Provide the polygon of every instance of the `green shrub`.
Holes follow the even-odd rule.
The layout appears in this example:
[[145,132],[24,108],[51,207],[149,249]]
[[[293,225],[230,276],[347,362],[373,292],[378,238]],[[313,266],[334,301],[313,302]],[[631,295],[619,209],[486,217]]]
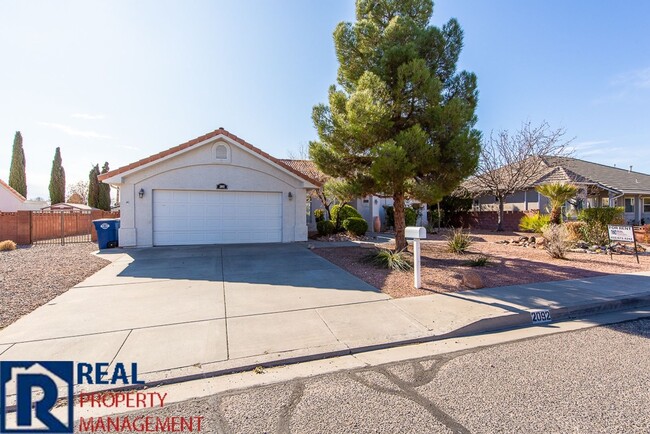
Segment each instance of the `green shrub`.
[[370,263],[378,267],[399,271],[407,271],[411,269],[411,265],[405,256],[402,252],[395,252],[385,249],[370,252],[363,260],[365,262]]
[[563,223],[567,230],[568,236],[569,241],[573,241],[584,240],[584,236],[585,230],[587,226],[587,223],[583,221],[571,221]]
[[0,241],[0,251],[6,251],[15,250],[17,246],[15,242],[10,240]]
[[578,219],[589,224],[597,222],[605,226],[612,224],[624,224],[624,207],[598,207],[596,208],[587,208],[582,210],[579,214]]
[[489,264],[489,257],[485,255],[481,255],[473,259],[471,259],[465,262],[465,265],[467,265],[471,267],[481,267],[485,266]]
[[[404,213],[405,215],[405,226],[415,226],[417,221],[418,213],[416,210],[410,207],[405,207]],[[384,206],[386,214],[386,226],[393,228],[395,227],[394,214],[394,206]]]
[[609,242],[609,238],[608,234],[607,225],[603,225],[602,223],[595,221],[597,222],[585,223],[580,229],[581,234],[580,239],[586,242],[593,245],[604,245]]
[[454,229],[452,233],[447,238],[447,242],[448,250],[453,253],[461,254],[465,253],[468,249],[472,242],[470,234],[465,232],[461,229]]
[[321,236],[325,236],[333,234],[335,231],[335,226],[333,222],[329,220],[322,220],[324,221],[319,221],[317,224],[317,230],[319,235]]
[[530,215],[524,215],[521,219],[519,225],[519,229],[526,232],[530,232],[541,233],[544,227],[548,225],[550,221],[550,215],[543,215],[539,213]]
[[579,220],[585,222],[585,226],[581,229],[583,240],[591,244],[603,245],[608,243],[608,236],[607,225],[612,224],[624,224],[624,207],[599,207],[597,208],[588,208],[581,211],[578,216]]
[[316,223],[323,221],[324,221],[325,218],[323,209],[317,209],[313,212],[315,219]]
[[343,223],[343,227],[349,232],[357,236],[364,236],[368,229],[368,225],[364,218],[352,217],[347,219]]
[[353,217],[362,218],[361,214],[357,210],[351,206],[346,204],[342,207],[338,204],[332,207],[330,211],[331,220],[335,225],[337,221],[340,226],[346,220]]
[[566,259],[566,252],[569,246],[568,237],[568,231],[564,225],[550,224],[543,229],[543,236],[546,241],[546,248],[549,255],[554,258],[559,259]]

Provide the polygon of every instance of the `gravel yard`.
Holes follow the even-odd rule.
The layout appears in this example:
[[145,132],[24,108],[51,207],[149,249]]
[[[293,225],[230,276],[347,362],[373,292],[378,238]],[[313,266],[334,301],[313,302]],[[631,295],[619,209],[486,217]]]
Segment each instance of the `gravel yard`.
[[97,250],[97,243],[80,243],[62,246],[58,245],[38,245],[20,248],[13,251],[0,252],[0,330],[66,291],[70,288],[110,263],[90,253]]
[[[462,273],[466,270],[473,270],[481,276],[485,287],[495,287],[538,282],[572,279],[610,274],[644,271],[650,270],[650,254],[640,255],[640,265],[633,255],[614,255],[612,260],[607,254],[568,253],[568,260],[552,259],[544,250],[511,245],[496,244],[496,241],[515,238],[520,234],[512,233],[501,234],[483,233],[474,233],[473,237],[474,241],[468,253],[462,255],[449,253],[443,236],[435,235],[422,242],[422,289],[413,288],[413,272],[400,272],[377,268],[360,260],[372,250],[358,247],[316,248],[314,252],[393,297],[404,297],[430,294],[436,292],[452,292],[467,289],[461,285]],[[488,265],[483,267],[470,267],[467,262],[485,254],[489,259]]]

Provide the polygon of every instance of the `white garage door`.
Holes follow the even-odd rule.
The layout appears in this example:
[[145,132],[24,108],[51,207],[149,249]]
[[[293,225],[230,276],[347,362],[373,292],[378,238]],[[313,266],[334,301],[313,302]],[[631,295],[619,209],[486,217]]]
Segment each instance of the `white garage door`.
[[282,222],[281,193],[208,191],[154,190],[153,197],[153,245],[182,245],[205,244],[250,243],[282,242]]

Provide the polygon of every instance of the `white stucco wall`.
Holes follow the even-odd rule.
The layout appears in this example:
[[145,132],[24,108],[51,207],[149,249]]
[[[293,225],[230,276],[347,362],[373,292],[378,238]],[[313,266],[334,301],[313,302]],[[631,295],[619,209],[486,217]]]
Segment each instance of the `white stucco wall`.
[[[127,175],[117,175],[119,182],[114,179],[105,180],[119,186],[121,199],[120,207],[121,217],[119,236],[120,245],[125,247],[132,246],[144,247],[153,245],[153,189],[197,190],[216,191],[217,184],[227,184],[229,191],[248,192],[280,192],[282,199],[282,242],[307,241],[307,227],[305,215],[306,201],[306,187],[304,181],[264,160],[259,156],[224,137],[218,137],[204,145],[200,145]],[[224,161],[216,160],[215,150],[217,144],[226,144],[229,149],[228,159]],[[264,226],[264,215],[259,215],[259,224]],[[144,198],[138,198],[138,192],[144,189]],[[289,193],[293,196],[290,200]]]
[[23,209],[23,202],[19,199],[10,191],[7,190],[4,186],[0,185],[0,212],[15,212]]

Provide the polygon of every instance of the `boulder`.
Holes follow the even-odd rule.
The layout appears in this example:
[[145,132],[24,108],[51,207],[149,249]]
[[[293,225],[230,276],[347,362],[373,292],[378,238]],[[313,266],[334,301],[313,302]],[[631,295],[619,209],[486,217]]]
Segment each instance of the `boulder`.
[[546,239],[542,237],[540,237],[536,239],[536,246],[540,247],[544,247],[546,244]]
[[466,287],[472,289],[479,289],[484,287],[483,281],[480,275],[476,271],[470,270],[462,270],[462,277],[461,284]]
[[535,236],[531,236],[528,241],[531,244],[535,244],[536,242],[536,238]]

